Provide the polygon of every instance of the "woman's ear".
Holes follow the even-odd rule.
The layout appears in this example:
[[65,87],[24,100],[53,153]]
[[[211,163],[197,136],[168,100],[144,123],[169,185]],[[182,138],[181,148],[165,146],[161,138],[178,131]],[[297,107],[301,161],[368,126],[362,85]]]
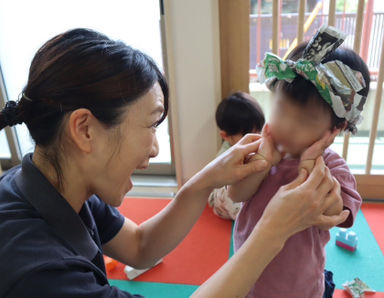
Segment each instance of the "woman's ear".
[[70,115],[68,121],[68,130],[71,141],[79,150],[85,153],[90,153],[92,148],[92,141],[94,137],[93,133],[97,130],[93,126],[96,124],[95,121],[96,120],[90,110],[83,108],[73,111]]

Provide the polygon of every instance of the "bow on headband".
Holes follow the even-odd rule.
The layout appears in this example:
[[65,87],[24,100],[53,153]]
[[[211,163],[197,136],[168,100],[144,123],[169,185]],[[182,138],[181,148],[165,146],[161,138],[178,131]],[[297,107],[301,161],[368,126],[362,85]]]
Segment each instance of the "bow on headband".
[[271,81],[276,79],[291,82],[299,75],[311,82],[316,88],[321,96],[332,108],[337,117],[346,119],[348,124],[348,128],[354,135],[357,131],[356,124],[360,123],[362,119],[361,114],[366,98],[356,93],[365,88],[365,83],[361,73],[353,70],[342,62],[337,60],[324,63],[320,63],[327,55],[338,47],[344,40],[346,35],[329,26],[322,26],[309,43],[304,51],[303,57],[297,61],[287,60],[283,60],[277,56],[271,53],[267,53],[262,64],[258,69],[258,77],[260,82],[266,82],[268,87]]

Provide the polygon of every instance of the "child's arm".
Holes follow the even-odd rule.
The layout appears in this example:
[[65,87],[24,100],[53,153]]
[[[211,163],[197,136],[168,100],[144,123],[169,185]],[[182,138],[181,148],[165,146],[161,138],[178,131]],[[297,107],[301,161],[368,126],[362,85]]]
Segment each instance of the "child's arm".
[[228,191],[228,196],[235,202],[242,202],[250,199],[257,191],[261,183],[269,172],[272,166],[278,163],[281,158],[281,154],[277,150],[270,134],[268,124],[266,124],[263,130],[262,134],[261,143],[257,153],[250,158],[249,161],[258,160],[264,160],[268,162],[268,167],[261,172],[256,173],[246,177],[233,185],[229,186]]
[[[263,172],[256,173],[246,177],[238,182],[228,187],[228,195],[232,201],[237,202],[242,202],[247,200],[251,198],[257,191],[261,183],[264,179],[268,173],[271,167],[270,163],[267,168]],[[260,155],[254,155],[251,160],[262,159]]]

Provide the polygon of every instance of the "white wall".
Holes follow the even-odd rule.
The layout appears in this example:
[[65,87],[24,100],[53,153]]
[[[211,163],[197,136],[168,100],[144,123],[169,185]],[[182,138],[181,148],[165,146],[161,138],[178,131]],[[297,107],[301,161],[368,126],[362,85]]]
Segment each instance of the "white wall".
[[221,97],[220,76],[219,22],[218,11],[218,0],[164,0],[165,14],[164,18],[168,65],[168,69],[171,97],[172,132],[174,139],[176,173],[179,183],[183,183],[216,156],[219,140],[214,117],[216,106]]

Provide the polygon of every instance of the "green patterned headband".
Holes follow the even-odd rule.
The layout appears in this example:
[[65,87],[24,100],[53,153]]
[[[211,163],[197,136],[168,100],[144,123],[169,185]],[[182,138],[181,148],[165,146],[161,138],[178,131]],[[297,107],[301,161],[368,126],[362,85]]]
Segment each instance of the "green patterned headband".
[[357,131],[356,124],[360,123],[362,119],[361,114],[366,98],[356,93],[365,88],[365,83],[361,73],[353,70],[342,62],[338,60],[334,60],[326,63],[320,63],[328,54],[336,49],[344,40],[346,35],[329,26],[322,26],[309,43],[304,51],[303,57],[296,61],[288,60],[284,60],[271,53],[267,53],[262,64],[258,69],[258,77],[260,82],[266,82],[267,86],[276,79],[291,82],[299,75],[311,82],[316,88],[321,96],[332,108],[337,117],[347,120],[348,128],[354,135]]

